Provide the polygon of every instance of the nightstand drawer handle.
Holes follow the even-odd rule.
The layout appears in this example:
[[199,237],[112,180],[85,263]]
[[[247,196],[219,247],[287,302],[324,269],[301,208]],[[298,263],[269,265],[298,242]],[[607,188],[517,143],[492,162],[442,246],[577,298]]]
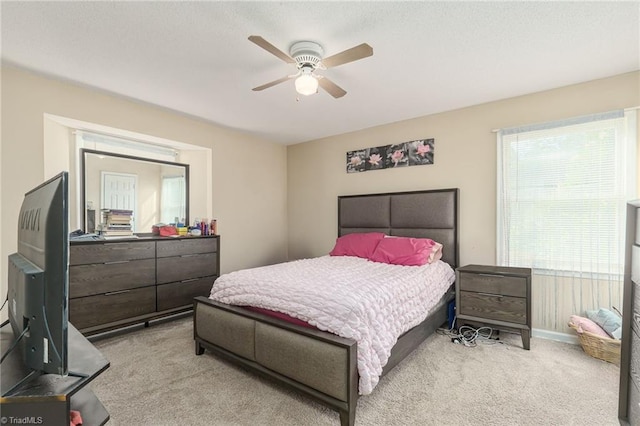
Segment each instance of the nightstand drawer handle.
[[505,296],[500,294],[488,293],[478,292],[477,294],[479,295],[495,297],[502,298]]
[[497,278],[505,278],[505,276],[504,275],[492,274],[485,273],[481,273],[477,275],[483,276]]

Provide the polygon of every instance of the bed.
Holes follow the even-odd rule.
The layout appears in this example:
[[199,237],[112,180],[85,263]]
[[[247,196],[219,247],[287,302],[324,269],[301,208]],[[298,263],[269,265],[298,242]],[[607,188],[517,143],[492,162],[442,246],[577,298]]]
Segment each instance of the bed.
[[[358,356],[356,340],[339,336],[241,307],[218,302],[205,297],[197,297],[194,301],[194,334],[196,355],[202,355],[206,349],[216,355],[301,392],[313,399],[338,411],[342,425],[354,425],[357,404],[359,378],[357,360]],[[338,237],[354,233],[382,232],[391,236],[429,238],[442,244],[442,260],[455,269],[458,265],[458,188],[394,193],[338,196]],[[388,372],[447,320],[448,303],[455,297],[451,287],[425,320],[402,335],[393,347],[389,358],[382,370],[382,376]]]

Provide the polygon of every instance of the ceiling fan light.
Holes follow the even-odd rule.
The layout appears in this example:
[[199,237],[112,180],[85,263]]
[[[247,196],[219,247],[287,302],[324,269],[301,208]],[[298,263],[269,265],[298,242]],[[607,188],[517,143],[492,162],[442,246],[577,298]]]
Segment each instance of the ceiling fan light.
[[318,86],[318,80],[311,75],[307,74],[303,74],[296,78],[295,83],[295,87],[297,92],[302,95],[308,96],[313,94],[317,92]]

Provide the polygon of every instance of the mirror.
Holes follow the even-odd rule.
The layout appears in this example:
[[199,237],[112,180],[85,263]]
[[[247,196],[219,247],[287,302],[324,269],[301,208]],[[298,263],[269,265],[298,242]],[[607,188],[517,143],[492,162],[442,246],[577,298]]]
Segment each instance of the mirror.
[[189,165],[107,152],[85,149],[81,149],[82,177],[81,200],[84,207],[83,228],[86,233],[96,232],[103,221],[103,209],[132,210],[131,229],[134,233],[152,233],[152,226],[158,223],[172,223],[189,220]]

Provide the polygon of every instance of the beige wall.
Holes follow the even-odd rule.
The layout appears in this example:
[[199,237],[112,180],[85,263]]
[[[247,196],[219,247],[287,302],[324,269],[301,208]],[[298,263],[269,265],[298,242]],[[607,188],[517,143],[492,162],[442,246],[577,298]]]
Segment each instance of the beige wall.
[[[12,68],[2,66],[2,122],[0,160],[0,221],[2,232],[0,236],[0,277],[6,277],[6,256],[16,249],[16,219],[24,192],[56,173],[45,160],[60,155],[54,146],[44,146],[44,132],[64,135],[63,129],[45,124],[44,113],[187,143],[212,149],[212,156],[203,160],[211,169],[191,170],[191,179],[207,179],[211,182],[212,194],[190,194],[200,200],[212,199],[210,205],[199,203],[202,209],[211,209],[219,224],[222,272],[286,260],[288,249],[290,259],[322,255],[330,250],[336,238],[337,195],[457,187],[461,189],[461,262],[494,264],[495,260],[496,136],[492,129],[547,121],[640,105],[640,73],[634,73],[381,126],[287,147],[259,140],[250,136],[167,110]],[[347,151],[422,138],[435,138],[435,164],[346,175],[345,156]],[[3,278],[0,287],[0,294],[6,294],[6,282]],[[260,163],[247,163],[244,158],[261,158]]]
[[[337,232],[337,196],[350,194],[460,187],[460,250],[462,263],[494,263],[496,250],[496,137],[494,129],[548,121],[640,105],[640,73],[636,72],[610,78],[404,121],[290,146],[288,152],[289,255],[291,259],[325,254],[333,247]],[[347,151],[424,138],[435,138],[435,164],[349,174],[345,172]]]
[[[195,178],[211,179],[213,216],[218,220],[221,237],[221,267],[223,272],[287,260],[286,147],[258,139],[249,135],[164,109],[68,83],[48,78],[3,64],[1,79],[2,91],[1,98],[2,126],[1,133],[0,208],[1,212],[0,259],[0,294],[6,294],[6,260],[8,255],[16,250],[16,221],[24,193],[43,182],[44,178],[60,171],[45,170],[47,148],[44,144],[44,114],[60,116],[209,148],[212,150],[211,171],[194,173]],[[191,194],[191,197],[207,198],[210,194]],[[245,158],[261,158],[261,162],[247,162]]]
[[[640,73],[636,72],[609,78],[404,121],[290,146],[288,150],[288,177],[289,255],[290,259],[323,255],[331,251],[337,235],[337,195],[460,187],[460,246],[461,264],[496,264],[496,135],[494,129],[544,122],[640,105]],[[435,164],[347,174],[345,157],[347,151],[408,141],[435,137]],[[549,290],[542,285],[534,288],[534,327],[566,333],[564,314],[572,309],[571,305],[561,307],[554,305],[555,301],[548,298]],[[559,311],[564,318],[557,319]]]

